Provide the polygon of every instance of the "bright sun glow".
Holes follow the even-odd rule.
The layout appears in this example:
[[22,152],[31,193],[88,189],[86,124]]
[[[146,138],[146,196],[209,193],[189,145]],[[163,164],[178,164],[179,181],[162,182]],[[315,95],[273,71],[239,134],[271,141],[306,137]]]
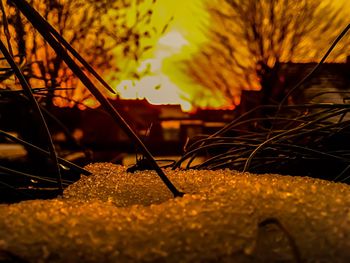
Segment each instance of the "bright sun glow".
[[[227,101],[219,94],[214,94],[204,87],[197,83],[192,82],[190,78],[181,69],[181,60],[190,58],[201,49],[202,44],[208,41],[206,31],[210,23],[209,15],[205,8],[205,4],[207,0],[180,0],[176,1],[172,0],[157,1],[154,11],[155,16],[154,25],[161,24],[171,17],[175,18],[170,23],[167,33],[159,39],[155,49],[154,56],[141,62],[140,71],[150,67],[152,72],[151,75],[143,77],[140,81],[123,80],[116,88],[121,98],[146,98],[151,104],[180,104],[183,110],[188,111],[195,107],[210,108],[232,108],[232,105],[227,105]],[[336,5],[345,2],[342,0],[332,2]],[[236,104],[239,104],[240,97],[236,97]],[[346,2],[350,7],[350,1]]]
[[204,7],[205,0],[193,0],[189,1],[181,0],[177,1],[169,0],[156,1],[154,9],[154,19],[152,22],[155,26],[163,24],[171,17],[173,17],[166,32],[158,41],[156,45],[152,56],[142,61],[139,70],[141,72],[150,67],[152,73],[137,80],[125,79],[115,87],[119,97],[127,99],[146,98],[151,104],[180,104],[184,111],[190,111],[193,107],[193,102],[196,101],[196,105],[206,107],[210,106],[217,107],[221,106],[217,99],[209,96],[204,105],[202,105],[204,101],[198,102],[196,90],[203,90],[203,87],[191,82],[190,78],[183,73],[179,66],[181,59],[185,59],[191,57],[194,52],[197,52],[200,45],[207,40],[204,28],[208,23],[208,15]]
[[143,77],[140,81],[134,80],[123,80],[116,88],[116,89],[120,97],[126,99],[141,99],[146,98],[151,104],[180,104],[182,109],[185,111],[191,110],[191,104],[184,99],[184,95],[180,88],[170,80],[168,76],[163,73],[162,68],[163,60],[181,51],[182,47],[189,44],[188,42],[178,31],[172,30],[166,34],[158,41],[155,54],[153,58],[145,60],[141,63],[139,70],[141,71],[149,66],[152,70],[151,75]]

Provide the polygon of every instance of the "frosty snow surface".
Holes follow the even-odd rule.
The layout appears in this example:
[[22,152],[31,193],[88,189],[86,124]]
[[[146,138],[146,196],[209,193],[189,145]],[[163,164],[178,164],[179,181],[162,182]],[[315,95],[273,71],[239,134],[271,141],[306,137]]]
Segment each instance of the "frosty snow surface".
[[258,223],[267,218],[276,218],[288,231],[294,239],[303,260],[310,262],[347,262],[350,257],[350,189],[348,185],[304,177],[297,177],[274,175],[257,175],[226,170],[212,171],[164,171],[177,187],[187,194],[182,198],[172,198],[171,194],[153,171],[126,173],[126,167],[106,163],[90,164],[87,169],[93,172],[92,176],[82,178],[65,190],[63,197],[51,200],[41,200],[27,201],[10,205],[0,205],[0,259],[11,256],[34,262],[289,262],[294,262],[294,256],[290,244],[282,231],[272,225],[259,228]]

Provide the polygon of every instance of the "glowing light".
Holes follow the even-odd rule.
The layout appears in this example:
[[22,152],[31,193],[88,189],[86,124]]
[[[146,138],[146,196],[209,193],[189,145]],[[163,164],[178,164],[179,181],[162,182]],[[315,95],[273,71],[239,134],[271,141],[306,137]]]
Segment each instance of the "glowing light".
[[190,111],[195,106],[217,108],[222,107],[225,103],[217,98],[208,94],[203,87],[191,81],[178,66],[181,60],[192,56],[203,42],[207,41],[205,30],[204,30],[209,21],[209,17],[204,6],[205,1],[201,0],[181,1],[163,0],[157,2],[154,10],[155,18],[153,22],[155,25],[160,24],[172,17],[174,18],[169,25],[168,31],[159,39],[152,56],[142,61],[138,69],[141,73],[149,67],[151,70],[151,74],[142,78],[138,81],[133,81],[127,79],[116,85],[116,91],[121,98],[129,99],[146,98],[151,104],[180,104],[183,111]]
[[121,98],[128,99],[141,99],[145,98],[152,104],[160,105],[161,104],[180,104],[182,109],[185,111],[191,110],[191,104],[187,101],[182,98],[181,97],[180,91],[177,86],[172,83],[167,76],[163,75],[157,76],[148,76],[143,78],[139,81],[123,80],[117,88],[119,94]]
[[138,69],[141,71],[149,67],[151,68],[151,74],[140,79],[139,81],[135,80],[124,80],[116,87],[119,97],[126,99],[141,99],[145,98],[152,104],[177,104],[181,105],[182,110],[187,111],[191,110],[192,107],[190,102],[184,99],[185,95],[178,86],[171,81],[168,76],[163,73],[162,68],[163,60],[180,51],[183,46],[188,45],[188,41],[177,31],[173,30],[163,36],[159,41],[156,47],[156,50],[153,58],[144,60]]
[[160,37],[159,44],[161,45],[170,47],[178,49],[179,52],[181,48],[186,45],[189,45],[189,43],[182,35],[182,34],[177,31],[174,30],[165,35],[161,38]]

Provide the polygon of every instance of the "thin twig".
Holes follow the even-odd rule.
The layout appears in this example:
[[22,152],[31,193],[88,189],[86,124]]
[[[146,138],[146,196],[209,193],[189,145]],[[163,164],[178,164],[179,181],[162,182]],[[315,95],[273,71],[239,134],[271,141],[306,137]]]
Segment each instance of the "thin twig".
[[48,141],[48,145],[50,152],[50,156],[54,166],[56,174],[58,187],[62,193],[63,192],[62,181],[60,170],[57,158],[57,154],[54,147],[51,135],[44,117],[41,111],[40,107],[38,103],[35,99],[31,90],[30,86],[19,67],[17,65],[13,58],[6,48],[2,41],[0,39],[0,49],[6,59],[13,70],[19,81],[21,85],[32,105],[33,109],[36,113],[40,120],[47,140]]
[[[23,145],[26,147],[30,148],[31,150],[35,151],[39,154],[46,156],[50,156],[50,153],[44,150],[43,149],[32,144],[16,137],[15,137],[4,131],[0,130],[0,134],[4,136],[13,141]],[[81,174],[86,175],[91,175],[91,172],[90,172],[79,166],[62,158],[58,157],[58,160],[61,166],[62,165],[68,167],[73,170]]]
[[51,32],[47,30],[49,26],[48,22],[32,7],[24,0],[12,0],[25,17],[31,22],[34,27],[44,38],[55,51],[59,55],[60,55],[67,65],[90,91],[101,104],[104,108],[119,125],[124,131],[136,144],[146,157],[161,179],[175,197],[183,196],[183,193],[177,190],[177,189],[168,178],[163,171],[158,165],[154,158],[138,136],[114,107],[104,96],[83,71],[69,55],[59,42],[55,39]]

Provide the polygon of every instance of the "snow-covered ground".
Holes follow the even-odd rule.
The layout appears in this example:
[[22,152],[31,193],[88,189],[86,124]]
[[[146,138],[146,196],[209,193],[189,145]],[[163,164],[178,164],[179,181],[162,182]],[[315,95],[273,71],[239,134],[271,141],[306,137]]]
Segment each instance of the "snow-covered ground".
[[350,255],[350,189],[348,185],[308,178],[273,175],[256,175],[225,170],[217,171],[176,171],[166,170],[166,173],[178,188],[187,193],[184,197],[174,199],[155,173],[147,171],[130,174],[125,172],[125,167],[105,163],[89,165],[87,168],[93,172],[92,176],[83,178],[65,190],[64,197],[51,200],[28,201],[10,205],[0,205],[0,259],[12,257],[15,263],[19,258],[33,262],[295,262],[296,254],[285,232],[275,225],[258,227],[258,223],[268,218],[274,218],[276,222],[280,222],[292,237],[303,261],[312,262],[348,262]]

